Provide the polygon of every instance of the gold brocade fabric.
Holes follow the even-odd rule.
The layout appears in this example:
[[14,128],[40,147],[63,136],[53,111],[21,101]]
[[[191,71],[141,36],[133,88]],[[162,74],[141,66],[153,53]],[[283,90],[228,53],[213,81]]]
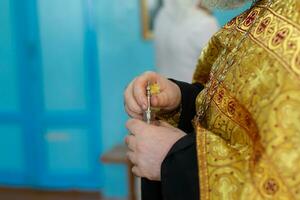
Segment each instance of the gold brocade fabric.
[[181,104],[178,108],[172,111],[165,112],[163,111],[159,111],[154,114],[156,119],[157,120],[161,120],[166,122],[171,125],[175,127],[178,127],[178,122],[179,124],[182,108]]
[[[218,87],[204,119],[197,127],[197,150],[198,154],[201,200],[251,200],[272,199],[289,200],[300,199],[300,0],[274,0],[273,4],[265,10],[267,2],[263,0],[258,3],[252,8],[231,21],[212,38],[200,57],[194,77],[194,82],[207,83],[212,65],[216,62],[220,62],[218,66],[222,68],[226,66],[230,52],[237,44],[245,33],[253,25],[249,34],[239,50],[234,56],[234,62],[227,74],[223,83]],[[200,108],[204,93],[202,91],[196,101],[196,108]],[[219,59],[221,52],[224,48],[228,48],[227,54]]]

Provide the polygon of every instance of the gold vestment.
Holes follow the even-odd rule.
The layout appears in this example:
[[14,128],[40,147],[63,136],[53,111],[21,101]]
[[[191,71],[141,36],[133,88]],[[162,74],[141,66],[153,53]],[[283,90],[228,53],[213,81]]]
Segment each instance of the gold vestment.
[[[199,166],[200,192],[201,200],[247,200],[274,199],[287,200],[300,199],[300,0],[274,0],[271,6],[266,8],[267,0],[262,0],[249,10],[227,23],[210,41],[208,45],[202,52],[194,77],[194,82],[199,82],[206,86],[211,68],[215,62],[219,62],[220,68],[225,67],[229,58],[233,56],[234,61],[228,72],[224,81],[218,88],[208,109],[204,120],[196,127],[197,139],[197,150]],[[237,53],[230,56],[231,52],[247,31],[251,31]],[[198,96],[196,102],[197,111],[201,107],[204,96],[202,91]],[[221,50],[228,48],[227,54],[220,59]]]

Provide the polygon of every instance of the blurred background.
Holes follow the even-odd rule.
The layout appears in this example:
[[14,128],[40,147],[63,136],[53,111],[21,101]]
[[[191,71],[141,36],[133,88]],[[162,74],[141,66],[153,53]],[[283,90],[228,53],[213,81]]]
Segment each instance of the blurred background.
[[[81,199],[99,199],[98,194],[108,198],[126,198],[129,194],[128,176],[126,163],[122,164],[106,163],[101,162],[101,157],[119,144],[123,144],[123,139],[127,132],[124,125],[127,117],[123,110],[123,91],[131,79],[147,70],[156,70],[155,51],[151,28],[154,22],[145,22],[149,19],[148,6],[152,4],[145,0],[0,0],[0,199],[27,199],[25,194],[40,195],[37,199],[43,200],[52,191],[58,195],[56,199],[66,194],[61,192],[72,191],[78,199],[82,192],[93,196],[86,196]],[[214,15],[221,26],[244,8],[238,10],[226,11],[214,11]],[[22,194],[16,198],[15,194]],[[150,25],[149,31],[146,23]]]

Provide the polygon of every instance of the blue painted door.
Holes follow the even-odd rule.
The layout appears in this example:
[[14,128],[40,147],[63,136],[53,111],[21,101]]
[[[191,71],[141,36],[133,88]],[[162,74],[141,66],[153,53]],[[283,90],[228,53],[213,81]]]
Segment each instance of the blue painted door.
[[92,21],[92,1],[88,0],[32,0],[25,1],[11,0],[0,0],[0,22],[1,26],[0,33],[0,125],[0,184],[54,188],[101,188],[101,171],[99,167],[98,158],[101,150],[100,131],[99,72],[98,74],[96,39]]
[[3,181],[9,183],[16,183],[21,182],[24,178],[24,171],[26,167],[26,162],[24,154],[24,140],[25,136],[22,129],[21,116],[20,96],[19,89],[20,82],[19,81],[19,70],[16,61],[17,55],[15,49],[16,42],[14,39],[14,34],[12,23],[12,16],[10,1],[8,0],[0,0],[0,22],[1,26],[0,33],[0,94],[0,146],[1,149],[0,154],[0,176]]

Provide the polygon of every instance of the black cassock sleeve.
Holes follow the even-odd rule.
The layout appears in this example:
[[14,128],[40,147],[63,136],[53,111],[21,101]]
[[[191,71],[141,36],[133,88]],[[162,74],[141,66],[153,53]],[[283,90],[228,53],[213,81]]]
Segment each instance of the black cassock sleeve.
[[142,181],[142,200],[200,200],[198,169],[196,147],[196,139],[192,124],[191,122],[196,113],[195,102],[197,96],[204,87],[200,84],[190,84],[170,79],[180,87],[182,98],[181,106],[182,106],[181,114],[178,128],[182,130],[188,134],[175,143],[162,164],[161,171],[161,182],[155,181],[151,181],[144,179]]

